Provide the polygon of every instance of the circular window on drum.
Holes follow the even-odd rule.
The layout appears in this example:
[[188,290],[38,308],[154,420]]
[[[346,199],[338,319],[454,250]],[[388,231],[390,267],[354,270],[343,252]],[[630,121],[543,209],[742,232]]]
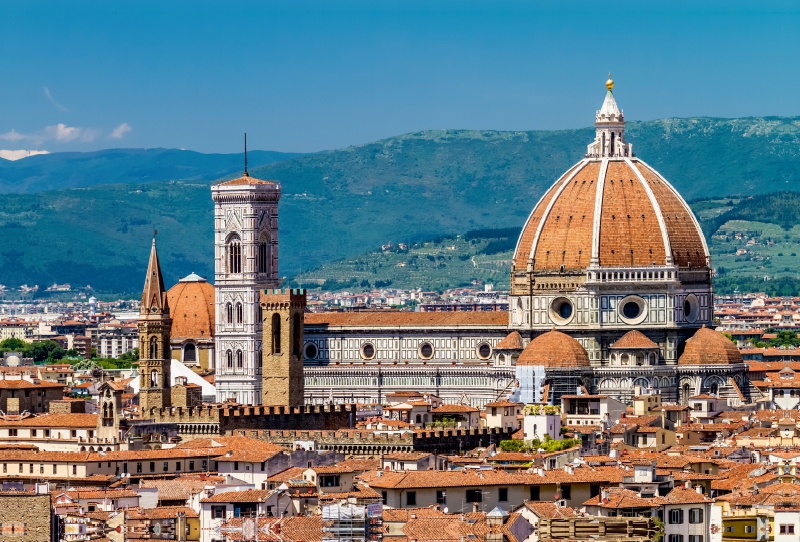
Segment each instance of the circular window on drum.
[[419,345],[418,352],[421,358],[427,360],[432,358],[434,354],[434,350],[433,345],[429,342],[424,342]]
[[572,302],[567,297],[557,297],[551,302],[549,311],[551,319],[556,323],[562,325],[568,324],[573,319],[574,310]]
[[632,295],[624,298],[618,303],[618,314],[623,322],[627,324],[633,325],[641,323],[646,319],[648,307],[646,301],[638,296]]
[[363,359],[369,360],[374,358],[376,353],[375,346],[371,343],[364,343],[361,348],[361,355]]
[[484,360],[489,359],[492,354],[492,348],[490,344],[485,342],[479,344],[476,350],[477,354],[479,358]]
[[305,344],[304,350],[305,358],[310,359],[316,359],[318,354],[318,350],[317,346],[313,343],[310,342]]
[[697,298],[694,294],[690,294],[686,296],[683,304],[683,308],[684,316],[687,322],[691,323],[695,323],[698,319],[699,315],[699,302]]

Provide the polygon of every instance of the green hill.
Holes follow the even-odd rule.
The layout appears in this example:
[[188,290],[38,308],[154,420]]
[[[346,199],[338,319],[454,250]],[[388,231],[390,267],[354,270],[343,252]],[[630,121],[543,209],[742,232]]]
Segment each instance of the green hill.
[[[0,193],[34,193],[49,190],[90,186],[101,184],[152,182],[174,180],[197,180],[210,181],[242,170],[243,154],[206,154],[185,150],[157,148],[153,149],[111,149],[92,152],[70,152],[36,155],[14,161],[0,159]],[[250,151],[247,156],[251,167],[302,156],[300,153],[283,153],[271,151]]]
[[[290,277],[338,260],[356,258],[388,242],[412,244],[483,228],[519,228],[547,186],[582,156],[586,146],[593,138],[593,129],[519,132],[448,130],[408,134],[360,146],[309,155],[252,168],[252,175],[282,182],[280,273]],[[0,226],[6,234],[0,256],[0,282],[9,285],[69,282],[115,292],[135,292],[139,289],[153,226],[158,228],[163,267],[169,281],[193,271],[208,276],[212,273],[212,205],[208,181],[180,181],[109,185],[31,194],[6,194],[0,212]],[[687,199],[738,194],[747,196],[800,188],[800,118],[709,119],[701,118],[628,123],[627,134],[636,154],[662,172]],[[726,210],[712,207],[707,211],[719,214]]]

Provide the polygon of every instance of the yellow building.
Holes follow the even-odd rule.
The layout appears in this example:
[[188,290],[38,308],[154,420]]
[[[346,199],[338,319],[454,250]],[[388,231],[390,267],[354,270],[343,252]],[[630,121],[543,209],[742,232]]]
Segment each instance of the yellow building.
[[722,508],[722,534],[723,542],[749,542],[753,541],[766,542],[774,540],[773,527],[774,511],[764,508],[732,508],[729,502],[718,502],[714,505]]

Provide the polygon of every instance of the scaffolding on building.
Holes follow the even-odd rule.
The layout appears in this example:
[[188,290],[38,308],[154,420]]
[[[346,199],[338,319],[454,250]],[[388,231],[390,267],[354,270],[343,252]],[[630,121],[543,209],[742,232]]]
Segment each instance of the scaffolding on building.
[[380,499],[358,499],[351,497],[334,503],[326,504],[321,507],[322,518],[324,522],[322,542],[365,542],[383,539],[383,527],[382,516],[383,506]]

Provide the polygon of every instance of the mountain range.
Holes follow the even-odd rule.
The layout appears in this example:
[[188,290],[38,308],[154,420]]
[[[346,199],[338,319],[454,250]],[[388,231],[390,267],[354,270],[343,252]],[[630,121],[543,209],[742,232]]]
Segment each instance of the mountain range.
[[[390,241],[411,243],[482,228],[520,228],[545,189],[582,156],[594,136],[592,128],[574,130],[509,132],[464,130],[428,131],[406,134],[363,145],[293,157],[267,153],[264,159],[279,160],[250,168],[252,176],[282,182],[280,216],[280,271],[288,277],[338,259],[358,256]],[[193,271],[209,277],[212,273],[212,204],[209,188],[213,178],[239,175],[236,155],[204,155],[188,151],[162,150],[138,170],[142,150],[101,151],[101,164],[82,154],[35,156],[0,166],[0,181],[5,186],[23,187],[1,196],[0,223],[7,240],[0,252],[0,282],[9,285],[61,282],[92,286],[102,291],[127,293],[139,290],[153,228],[157,228],[162,265],[170,282]],[[737,194],[747,196],[800,188],[800,118],[764,118],[734,119],[700,118],[628,122],[625,135],[638,156],[656,168],[688,199]],[[81,186],[65,190],[37,191],[42,187]],[[37,167],[30,161],[50,160]],[[227,156],[216,163],[209,156]]]

